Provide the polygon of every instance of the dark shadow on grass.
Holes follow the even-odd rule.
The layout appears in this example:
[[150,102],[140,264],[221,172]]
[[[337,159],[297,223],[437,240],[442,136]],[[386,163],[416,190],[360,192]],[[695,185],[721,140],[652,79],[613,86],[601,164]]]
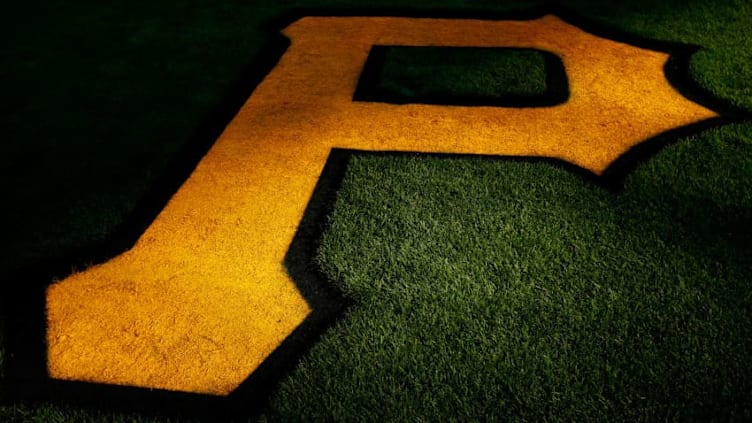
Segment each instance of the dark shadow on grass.
[[[285,259],[285,264],[293,280],[312,308],[312,314],[242,385],[226,398],[168,391],[54,380],[47,375],[46,364],[45,289],[54,279],[65,277],[74,269],[105,261],[129,249],[140,236],[191,172],[256,86],[273,67],[288,45],[288,41],[278,36],[245,72],[241,79],[226,96],[226,100],[205,122],[159,184],[151,189],[144,201],[104,243],[86,246],[28,269],[21,269],[3,276],[2,311],[5,315],[7,359],[4,401],[39,400],[61,400],[82,406],[143,412],[149,415],[214,419],[223,418],[246,418],[260,411],[280,379],[294,368],[299,359],[344,312],[350,304],[323,275],[314,262],[316,250],[351,155],[412,155],[450,157],[469,157],[465,155],[377,152],[333,149]],[[358,10],[330,13],[325,16],[363,15],[497,19],[534,19],[550,12],[589,32],[642,47],[671,53],[671,58],[665,67],[666,76],[674,87],[687,97],[721,113],[723,117],[676,129],[645,141],[617,160],[600,176],[556,158],[483,156],[491,160],[544,163],[564,168],[611,191],[621,190],[625,176],[659,150],[684,136],[724,124],[750,118],[749,113],[711,96],[687,76],[688,62],[696,47],[651,40],[615,31],[576,17],[564,10],[536,9],[501,14],[451,11],[404,13],[386,10]],[[299,11],[279,19],[272,29],[275,33],[299,16],[324,15],[320,10]]]
[[[544,61],[544,71],[546,76],[544,92],[527,95],[508,93],[500,95],[456,95],[452,93],[441,93],[421,94],[410,96],[391,91],[385,90],[381,83],[383,79],[383,72],[389,49],[394,48],[410,48],[405,46],[376,45],[372,47],[363,69],[352,101],[391,103],[389,104],[422,104],[445,105],[503,107],[514,107],[519,108],[552,106],[565,103],[569,97],[569,89],[566,74],[563,63],[560,58],[552,53],[538,49],[506,47],[493,47],[473,48],[477,50],[493,50],[498,52],[506,50],[533,52],[542,56]],[[474,47],[429,47],[433,49],[441,49],[448,53],[453,49],[465,49]]]
[[[290,41],[278,34],[246,67],[238,80],[225,94],[221,103],[205,120],[187,142],[179,157],[175,158],[156,186],[151,187],[138,207],[110,234],[105,242],[83,246],[60,257],[53,257],[30,268],[14,269],[2,276],[0,307],[6,329],[4,344],[6,354],[2,401],[11,404],[21,401],[63,401],[77,405],[126,411],[137,411],[154,416],[175,416],[212,419],[252,415],[258,411],[276,382],[296,362],[288,357],[291,351],[313,343],[306,337],[323,332],[325,324],[335,320],[330,314],[342,310],[328,303],[320,308],[328,291],[312,284],[321,281],[315,277],[308,278],[309,285],[298,283],[298,288],[314,310],[311,316],[237,389],[228,398],[168,391],[56,380],[49,377],[46,364],[46,323],[45,292],[48,285],[90,265],[104,262],[130,249],[194,169],[255,88],[276,64]],[[280,27],[268,27],[268,33],[279,34]],[[334,299],[331,304],[344,304]]]

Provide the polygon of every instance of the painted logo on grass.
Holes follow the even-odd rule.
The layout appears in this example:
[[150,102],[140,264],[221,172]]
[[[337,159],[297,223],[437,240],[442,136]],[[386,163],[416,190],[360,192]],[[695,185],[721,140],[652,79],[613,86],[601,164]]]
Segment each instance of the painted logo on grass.
[[[225,397],[262,372],[265,380],[278,377],[269,363],[280,353],[294,352],[319,334],[322,322],[341,311],[337,295],[289,268],[291,247],[333,150],[407,152],[550,158],[569,163],[597,177],[607,175],[620,158],[642,143],[674,129],[715,119],[719,114],[683,96],[667,80],[663,72],[669,58],[666,48],[648,49],[596,36],[551,15],[527,21],[351,17],[306,17],[284,29],[292,44],[257,88],[174,196],[129,251],[50,286],[46,292],[47,370],[51,379]],[[402,101],[395,105],[367,93],[369,53],[379,51],[380,46],[429,46],[533,49],[558,58],[566,74],[569,97],[543,104],[419,104]]]

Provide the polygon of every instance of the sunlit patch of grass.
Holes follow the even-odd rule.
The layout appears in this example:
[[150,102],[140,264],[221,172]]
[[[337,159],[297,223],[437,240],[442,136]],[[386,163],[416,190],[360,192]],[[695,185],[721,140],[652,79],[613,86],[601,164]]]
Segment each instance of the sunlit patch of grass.
[[358,415],[377,420],[401,420],[416,416],[431,420],[450,415],[466,420],[526,420],[621,421],[700,418],[749,418],[752,371],[747,363],[752,351],[752,326],[749,258],[752,254],[752,189],[748,183],[752,157],[750,124],[710,131],[666,150],[629,178],[624,193],[615,195],[551,165],[475,159],[446,159],[419,157],[354,157],[319,252],[321,267],[359,304],[346,320],[328,334],[281,389],[270,410],[274,419],[284,420],[300,415],[340,419]]

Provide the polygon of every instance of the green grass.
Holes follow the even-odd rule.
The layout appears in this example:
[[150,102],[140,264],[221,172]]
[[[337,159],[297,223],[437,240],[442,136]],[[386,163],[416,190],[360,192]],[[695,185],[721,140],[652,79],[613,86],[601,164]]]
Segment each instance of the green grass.
[[526,97],[539,96],[546,92],[546,68],[545,58],[542,53],[534,50],[512,49],[418,47],[389,47],[386,52],[382,75],[381,89],[385,95],[407,100],[436,97],[485,98]]
[[[620,421],[721,417],[752,418],[752,367],[748,366],[752,344],[752,292],[749,287],[752,228],[752,195],[747,175],[752,166],[752,136],[740,136],[743,126],[710,132],[668,150],[629,178],[625,192],[616,196],[562,169],[539,164],[498,162],[481,159],[359,158],[353,160],[320,250],[319,260],[324,271],[361,305],[314,349],[292,378],[285,382],[271,409],[281,421],[301,415],[340,419],[356,415],[375,420],[409,420],[412,415],[436,421],[452,414],[462,420],[521,420]],[[710,164],[696,158],[712,157]]]
[[[746,123],[709,131],[671,146],[629,176],[624,193],[613,195],[557,167],[500,160],[372,157],[353,159],[318,256],[321,266],[359,305],[318,343],[272,397],[264,420],[337,417],[343,419],[443,420],[451,416],[521,420],[752,420],[752,312],[752,266],[752,124]],[[291,1],[287,2],[214,2],[195,0],[181,5],[52,1],[4,12],[0,33],[8,41],[1,68],[4,99],[0,115],[4,135],[0,165],[5,227],[0,257],[0,275],[102,240],[137,205],[196,129],[272,36],[260,25],[294,7],[402,7],[414,10],[448,9],[501,10],[533,3],[488,4],[484,1],[406,2]],[[705,48],[690,61],[690,76],[708,91],[733,104],[752,111],[752,29],[752,2],[734,1],[565,2],[579,14],[615,28],[653,38],[698,44]],[[16,404],[0,407],[0,421],[154,421],[144,417],[50,404]]]

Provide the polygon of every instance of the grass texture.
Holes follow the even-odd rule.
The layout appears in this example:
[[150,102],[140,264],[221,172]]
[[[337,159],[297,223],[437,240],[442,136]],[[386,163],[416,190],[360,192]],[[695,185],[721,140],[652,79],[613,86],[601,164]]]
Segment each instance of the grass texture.
[[[319,253],[320,265],[335,282],[358,302],[358,306],[318,343],[272,397],[262,420],[319,419],[443,420],[447,418],[530,420],[752,420],[750,288],[752,237],[752,124],[746,123],[705,132],[668,147],[628,177],[623,194],[610,194],[558,167],[502,160],[364,157],[353,158]],[[403,7],[411,10],[454,9],[487,10],[531,6],[531,2],[490,6],[482,1],[423,2],[417,5],[400,2],[196,2],[179,9],[160,4],[52,2],[6,14],[1,30],[9,46],[2,65],[4,97],[0,122],[5,131],[0,166],[6,228],[0,261],[2,274],[104,239],[140,201],[210,110],[217,106],[244,66],[249,66],[271,35],[260,25],[294,7]],[[603,2],[565,2],[575,12],[615,28],[653,38],[698,44],[704,48],[692,58],[689,75],[708,91],[737,106],[752,110],[751,3],[732,1]],[[80,422],[161,421],[146,417],[58,405],[24,403],[0,406],[0,421]]]
[[544,55],[537,51],[517,49],[446,48],[436,47],[391,47],[386,51],[381,86],[384,94],[404,99],[442,96],[500,98],[512,96],[519,97],[541,95],[546,91],[546,72]]
[[[695,138],[665,152],[629,178],[625,191],[617,197],[559,168],[527,163],[502,163],[485,159],[354,158],[319,253],[320,265],[360,306],[319,344],[281,391],[272,408],[282,420],[299,415],[344,419],[355,415],[374,420],[409,420],[413,415],[436,421],[451,415],[463,420],[510,420],[622,421],[724,417],[749,418],[752,369],[747,364],[752,347],[749,285],[752,226],[752,196],[744,177],[751,165],[752,137],[735,138],[741,127],[730,127]],[[716,157],[712,165],[695,159],[709,153]]]

